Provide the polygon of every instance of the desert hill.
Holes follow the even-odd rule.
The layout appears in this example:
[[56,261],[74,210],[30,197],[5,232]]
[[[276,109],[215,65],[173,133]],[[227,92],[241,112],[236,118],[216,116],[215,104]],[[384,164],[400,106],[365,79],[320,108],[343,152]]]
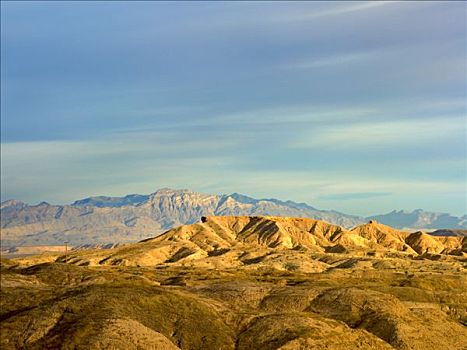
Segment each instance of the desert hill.
[[[161,189],[149,195],[129,195],[122,197],[91,197],[76,201],[70,205],[54,205],[44,202],[37,205],[29,205],[19,201],[11,200],[2,202],[0,211],[2,234],[2,247],[61,245],[66,241],[73,246],[135,242],[149,237],[153,237],[165,231],[178,226],[197,222],[201,216],[255,216],[262,215],[292,217],[307,217],[332,223],[349,229],[369,220],[362,217],[348,215],[334,211],[320,210],[306,204],[274,199],[256,199],[235,193],[228,195],[213,195],[184,190]],[[467,226],[465,218],[458,218],[447,215],[418,211],[410,215],[408,221],[405,212],[394,212],[376,217],[377,221],[398,228],[406,227],[419,228],[461,229]]]
[[246,216],[202,217],[200,222],[175,228],[159,236],[110,250],[77,251],[68,256],[67,262],[80,265],[93,265],[153,266],[162,264],[186,266],[223,268],[234,267],[242,268],[271,267],[285,271],[292,266],[309,271],[323,271],[326,267],[319,261],[312,261],[304,256],[311,253],[341,253],[365,256],[394,256],[414,258],[421,255],[432,254],[461,257],[467,252],[466,237],[435,237],[422,232],[411,233],[397,230],[373,221],[350,230],[318,220],[313,219],[260,216],[251,217]]
[[422,350],[443,349],[464,350],[467,343],[466,252],[466,237],[435,237],[422,232],[403,232],[373,221],[350,230],[320,220],[263,216],[206,216],[196,223],[175,228],[156,237],[110,249],[80,250],[65,255],[43,255],[12,260],[1,259],[0,320],[0,344],[3,349],[31,348],[88,349],[196,349],[219,350],[275,349],[290,350],[315,349],[345,350],[350,349],[413,349]]

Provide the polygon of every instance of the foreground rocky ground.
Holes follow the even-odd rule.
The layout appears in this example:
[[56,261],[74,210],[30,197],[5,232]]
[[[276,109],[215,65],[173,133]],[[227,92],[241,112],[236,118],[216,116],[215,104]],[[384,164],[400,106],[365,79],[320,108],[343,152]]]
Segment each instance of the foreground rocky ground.
[[6,349],[240,349],[467,349],[467,290],[465,238],[430,238],[421,233],[404,233],[373,222],[350,231],[315,220],[266,218],[231,217],[227,218],[205,218],[202,223],[171,230],[161,237],[136,244],[108,250],[77,251],[68,256],[46,255],[15,260],[2,260],[1,283],[0,346]]
[[1,312],[1,345],[3,349],[31,348],[96,349],[178,349],[461,349],[467,345],[467,292],[466,277],[460,264],[421,260],[397,269],[397,260],[362,259],[343,255],[322,257],[331,267],[325,271],[318,273],[253,269],[240,271],[233,269],[220,270],[163,266],[158,268],[128,267],[84,267],[60,263],[48,263],[24,267],[6,264],[2,265]]

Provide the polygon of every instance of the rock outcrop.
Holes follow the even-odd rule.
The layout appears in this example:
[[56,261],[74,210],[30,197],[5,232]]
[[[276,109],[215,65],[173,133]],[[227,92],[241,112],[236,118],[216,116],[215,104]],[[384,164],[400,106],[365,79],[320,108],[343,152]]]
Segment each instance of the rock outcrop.
[[390,227],[374,222],[358,226],[351,230],[319,220],[299,218],[291,218],[264,216],[204,216],[199,223],[177,227],[161,235],[135,244],[129,244],[116,249],[85,251],[76,252],[67,258],[70,263],[89,265],[114,265],[153,266],[163,264],[170,264],[212,267],[241,267],[258,264],[282,269],[295,264],[297,268],[305,268],[309,271],[323,268],[320,264],[305,257],[311,253],[350,253],[362,256],[388,255],[395,254],[399,256],[411,258],[428,253],[460,256],[467,252],[466,237],[436,237],[420,232],[412,233],[396,230]]

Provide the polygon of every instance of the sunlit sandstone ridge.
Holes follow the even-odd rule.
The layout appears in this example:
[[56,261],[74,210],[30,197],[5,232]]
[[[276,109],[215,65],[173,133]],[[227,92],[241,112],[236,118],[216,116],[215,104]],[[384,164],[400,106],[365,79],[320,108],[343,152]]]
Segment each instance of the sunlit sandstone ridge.
[[318,268],[319,264],[306,256],[310,253],[343,253],[364,256],[392,256],[414,258],[418,256],[461,257],[466,254],[467,244],[467,237],[435,237],[422,232],[411,233],[397,230],[374,221],[358,226],[351,230],[319,220],[300,218],[261,216],[253,217],[243,216],[202,217],[200,222],[190,225],[185,225],[168,231],[160,236],[111,250],[78,251],[69,256],[67,262],[80,265],[116,265],[149,266],[168,263],[185,266],[220,267],[245,267],[255,263],[268,264],[284,269],[293,259],[300,265],[307,264],[308,268]]

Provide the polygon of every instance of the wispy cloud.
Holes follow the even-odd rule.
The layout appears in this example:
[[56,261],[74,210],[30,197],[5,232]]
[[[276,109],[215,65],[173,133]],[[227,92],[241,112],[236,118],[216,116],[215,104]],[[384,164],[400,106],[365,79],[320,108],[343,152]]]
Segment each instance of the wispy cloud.
[[320,68],[328,66],[333,66],[346,65],[358,62],[363,62],[367,60],[371,59],[375,57],[375,52],[359,52],[355,53],[345,53],[324,57],[312,58],[310,59],[291,62],[277,66],[281,69],[307,69]]
[[290,15],[286,15],[277,18],[277,20],[290,21],[306,21],[318,18],[343,15],[349,14],[357,12],[364,11],[396,3],[396,1],[373,1],[351,2],[338,2],[337,6],[333,5],[336,3],[330,3],[331,5],[327,8],[314,11],[309,11]]
[[293,105],[277,105],[271,108],[265,108],[246,110],[228,114],[221,113],[202,119],[205,121],[223,125],[230,124],[255,124],[259,125],[288,124],[308,122],[318,123],[356,120],[376,114],[378,110],[373,106],[334,106],[315,104],[317,105],[295,104]]
[[348,151],[365,147],[371,147],[378,148],[391,145],[398,147],[425,142],[433,143],[442,140],[451,140],[455,137],[463,139],[465,136],[465,131],[464,116],[458,116],[449,118],[438,117],[437,119],[414,119],[391,121],[381,121],[334,125],[332,126],[325,126],[317,130],[313,130],[297,140],[292,142],[290,146],[298,148],[315,148],[340,150],[344,150]]
[[320,197],[320,199],[329,200],[344,200],[365,199],[378,197],[382,197],[391,195],[391,193],[389,192],[359,192],[355,193],[342,193],[330,195],[325,195]]

